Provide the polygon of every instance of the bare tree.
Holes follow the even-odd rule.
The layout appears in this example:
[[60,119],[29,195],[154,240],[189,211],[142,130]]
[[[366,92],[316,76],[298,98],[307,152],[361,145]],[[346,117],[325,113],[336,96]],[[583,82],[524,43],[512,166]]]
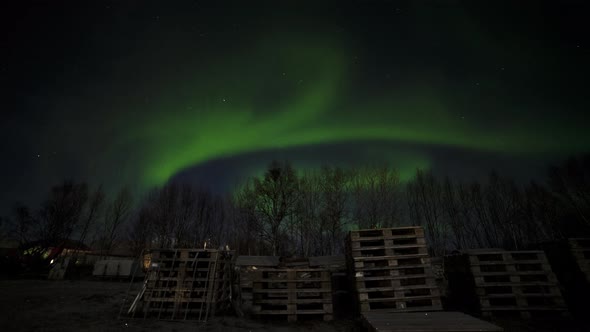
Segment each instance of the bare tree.
[[480,248],[485,246],[481,235],[481,225],[476,221],[475,211],[471,197],[471,193],[470,186],[467,184],[461,183],[456,186],[456,201],[458,212],[458,217],[461,223],[459,227],[463,227],[465,234],[465,243],[468,249],[469,248],[479,247]]
[[103,230],[101,242],[101,252],[103,255],[111,253],[116,244],[117,239],[118,240],[121,227],[127,220],[132,209],[133,198],[128,188],[122,188],[113,201],[108,205],[103,220]]
[[549,185],[553,192],[566,209],[571,210],[571,215],[576,217],[588,227],[590,226],[590,154],[577,158],[571,158],[559,167],[551,167],[549,174]]
[[82,217],[81,217],[78,241],[79,244],[83,244],[87,239],[89,232],[97,225],[95,225],[102,211],[105,195],[103,191],[102,192],[102,187],[98,187],[90,196],[83,213]]
[[35,224],[35,220],[31,213],[30,209],[25,205],[23,203],[17,202],[13,207],[14,224],[12,226],[12,232],[18,239],[19,245],[23,245],[31,240],[33,228]]
[[325,166],[321,170],[321,177],[320,185],[323,196],[322,205],[322,209],[320,213],[321,224],[325,226],[329,235],[327,243],[328,247],[327,253],[334,255],[343,251],[342,244],[344,241],[343,231],[347,221],[348,208],[347,210],[350,173],[345,172],[342,168]]
[[177,185],[172,183],[165,186],[159,189],[154,189],[150,195],[147,203],[150,208],[154,236],[155,246],[161,248],[166,248],[175,245],[174,240],[174,228],[176,224],[177,205],[180,194]]
[[129,240],[132,252],[136,256],[140,255],[144,249],[150,249],[153,235],[152,217],[149,207],[143,206],[138,212],[130,225],[128,229],[127,235],[127,239]]
[[558,198],[550,192],[544,187],[532,181],[525,191],[527,206],[527,213],[530,224],[538,224],[538,230],[541,234],[539,240],[552,240],[565,238],[569,232],[568,227],[569,223],[565,217]]
[[177,210],[177,218],[174,218],[175,225],[173,225],[174,242],[176,247],[182,247],[180,248],[191,247],[194,243],[194,234],[191,234],[191,225],[196,221],[197,207],[197,194],[192,186],[185,184],[180,190],[180,194]]
[[398,171],[385,165],[380,166],[366,167],[350,171],[351,177],[354,207],[353,212],[353,218],[359,228],[390,227],[400,223],[400,188]]
[[232,200],[233,207],[232,212],[232,224],[236,232],[234,239],[234,244],[239,253],[250,255],[260,255],[264,254],[263,228],[262,220],[258,217],[256,209],[256,196],[249,194],[254,191],[249,180],[236,192]]
[[448,234],[448,225],[444,217],[444,212],[442,208],[443,202],[442,188],[439,182],[432,173],[423,171],[418,169],[415,177],[413,181],[407,184],[406,188],[407,192],[410,214],[415,222],[424,225],[427,238],[428,238],[432,251],[435,256],[439,256],[445,253]]
[[500,177],[496,172],[491,172],[489,179],[489,183],[485,191],[488,214],[494,228],[500,231],[502,240],[500,244],[503,248],[518,249],[523,246],[526,241],[525,234],[523,231],[524,217],[524,209],[522,200],[522,196],[514,181]]
[[262,178],[256,178],[252,179],[252,185],[244,187],[246,191],[244,194],[253,198],[252,207],[257,219],[261,221],[262,229],[262,234],[270,246],[270,250],[274,256],[279,254],[284,223],[287,217],[295,210],[297,202],[299,198],[299,180],[295,172],[289,163],[281,163],[273,161],[270,165]]
[[88,199],[88,189],[86,184],[76,184],[72,182],[64,182],[62,185],[56,186],[51,189],[48,199],[45,201],[38,214],[38,237],[44,247],[51,245],[56,245],[65,240],[70,238],[79,222],[83,212],[84,207]]
[[457,197],[457,193],[451,181],[447,176],[443,182],[442,205],[444,212],[445,210],[453,236],[453,246],[460,250],[467,247],[467,230],[470,220],[466,218],[464,214],[461,213],[460,201]]
[[326,225],[321,222],[322,196],[320,185],[321,179],[319,174],[314,171],[308,171],[302,174],[299,189],[299,198],[296,209],[294,212],[293,219],[291,223],[294,229],[292,232],[292,239],[295,245],[297,253],[302,256],[319,255],[324,255],[326,250],[324,236]]

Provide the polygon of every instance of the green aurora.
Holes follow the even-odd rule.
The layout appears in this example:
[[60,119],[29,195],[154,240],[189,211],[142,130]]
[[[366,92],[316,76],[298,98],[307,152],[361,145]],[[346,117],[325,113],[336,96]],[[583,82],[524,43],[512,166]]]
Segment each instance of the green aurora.
[[[280,40],[272,40],[255,50],[249,49],[235,56],[233,64],[229,67],[220,63],[211,67],[211,71],[190,77],[180,87],[182,97],[177,93],[167,98],[160,95],[155,111],[134,126],[128,138],[130,145],[137,140],[144,142],[141,151],[142,164],[141,183],[146,186],[163,184],[180,170],[219,158],[273,149],[285,149],[302,146],[358,141],[382,141],[414,143],[514,154],[549,154],[563,151],[563,146],[567,146],[568,152],[575,152],[588,146],[566,128],[562,130],[548,119],[539,118],[532,126],[529,120],[513,116],[511,125],[493,130],[482,130],[485,126],[481,119],[466,119],[445,104],[444,91],[439,91],[427,81],[409,85],[366,100],[357,101],[348,97],[354,94],[355,73],[346,67],[352,60],[346,50],[328,46],[335,44],[329,40],[295,43],[292,37],[287,45],[281,45]],[[398,167],[403,178],[407,179],[416,167],[428,168],[428,157],[414,154],[392,161],[394,167]],[[254,72],[248,69],[266,57],[272,59],[271,63],[262,67],[258,64]],[[538,131],[546,131],[545,127],[552,127],[556,135],[538,136]],[[380,151],[380,158],[390,161],[386,151]]]
[[[106,8],[100,4],[71,7],[79,15],[64,16],[62,21],[52,21],[45,11],[60,12],[60,8],[47,7],[13,23],[24,32],[12,49],[14,54],[3,65],[9,84],[4,109],[12,111],[2,126],[3,147],[7,188],[1,199],[8,204],[16,199],[39,200],[48,186],[70,178],[115,190],[127,184],[139,194],[187,172],[201,172],[199,179],[217,177],[207,184],[216,185],[226,177],[225,185],[252,175],[259,175],[273,158],[288,159],[301,171],[328,163],[344,167],[383,163],[397,168],[403,181],[411,178],[416,168],[441,168],[460,174],[478,168],[481,174],[504,164],[520,167],[518,174],[528,173],[527,165],[545,165],[561,158],[590,151],[590,133],[587,129],[585,83],[589,69],[578,33],[544,25],[545,9],[467,5],[460,7],[410,3],[392,9],[388,3],[319,8],[300,5],[236,6],[201,6],[190,1],[173,6],[121,4]],[[523,12],[529,25],[519,24]]]

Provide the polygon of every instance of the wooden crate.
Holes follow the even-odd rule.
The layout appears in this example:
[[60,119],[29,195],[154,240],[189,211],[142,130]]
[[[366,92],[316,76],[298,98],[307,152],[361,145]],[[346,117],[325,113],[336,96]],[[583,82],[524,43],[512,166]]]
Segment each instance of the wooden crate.
[[253,312],[259,316],[267,316],[282,317],[290,321],[295,321],[310,317],[320,317],[324,320],[331,320],[333,311],[332,303],[331,272],[324,269],[313,269],[309,268],[297,269],[282,268],[277,269],[261,269],[249,275],[252,282],[252,304]]
[[494,250],[492,251],[480,251],[468,253],[470,268],[475,284],[475,293],[479,300],[481,312],[484,316],[492,316],[504,313],[510,313],[517,314],[523,317],[530,317],[536,314],[547,314],[547,312],[560,313],[567,312],[565,304],[556,277],[553,273],[543,251],[512,251]]

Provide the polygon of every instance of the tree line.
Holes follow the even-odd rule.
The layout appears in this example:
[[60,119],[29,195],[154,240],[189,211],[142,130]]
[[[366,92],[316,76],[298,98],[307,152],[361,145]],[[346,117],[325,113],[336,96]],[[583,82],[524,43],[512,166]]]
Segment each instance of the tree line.
[[446,177],[435,176],[431,171],[418,169],[412,179],[403,183],[396,169],[386,165],[346,168],[327,166],[298,172],[290,163],[273,161],[262,175],[249,178],[227,195],[214,194],[210,190],[189,184],[171,183],[151,190],[138,201],[134,200],[129,190],[124,188],[108,200],[101,187],[91,190],[87,184],[69,182],[53,187],[42,205],[34,210],[22,204],[16,204],[10,217],[3,219],[3,232],[17,238],[23,244],[33,241],[49,246],[63,239],[73,239],[90,245],[104,254],[110,253],[118,246],[125,246],[137,255],[145,248],[172,247],[228,247],[246,255],[296,255],[303,256],[343,254],[346,233],[352,229],[419,225],[424,227],[431,254],[442,255],[450,251],[472,248],[493,248],[522,249],[539,242],[590,235],[590,156],[580,156],[550,168],[545,181],[520,185],[512,179],[492,171],[485,181],[462,182]]

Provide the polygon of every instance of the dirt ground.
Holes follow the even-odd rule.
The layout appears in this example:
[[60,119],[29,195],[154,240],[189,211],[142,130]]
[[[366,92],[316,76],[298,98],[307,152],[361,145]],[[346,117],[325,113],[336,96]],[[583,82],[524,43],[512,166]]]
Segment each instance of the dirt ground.
[[192,321],[178,322],[136,319],[117,319],[124,297],[129,285],[127,282],[84,281],[0,280],[0,331],[7,331],[178,331],[209,331],[214,332],[245,331],[276,331],[285,332],[308,331],[358,331],[359,327],[354,321],[314,322],[309,321],[300,323],[264,322],[244,318],[228,317],[215,317],[205,324]]
[[[350,332],[363,330],[360,323],[354,320],[337,320],[332,322],[310,321],[293,323],[281,322],[263,322],[251,319],[232,317],[215,317],[205,324],[189,321],[178,322],[136,319],[117,319],[125,295],[129,286],[129,282],[78,280],[72,281],[24,280],[0,280],[0,331],[178,331],[198,331],[221,332],[238,331],[242,332],[263,331],[295,332],[302,331],[345,331]],[[496,324],[504,327],[506,332],[559,331],[590,331],[590,326],[582,327],[572,321],[526,321],[518,320],[495,320]]]

